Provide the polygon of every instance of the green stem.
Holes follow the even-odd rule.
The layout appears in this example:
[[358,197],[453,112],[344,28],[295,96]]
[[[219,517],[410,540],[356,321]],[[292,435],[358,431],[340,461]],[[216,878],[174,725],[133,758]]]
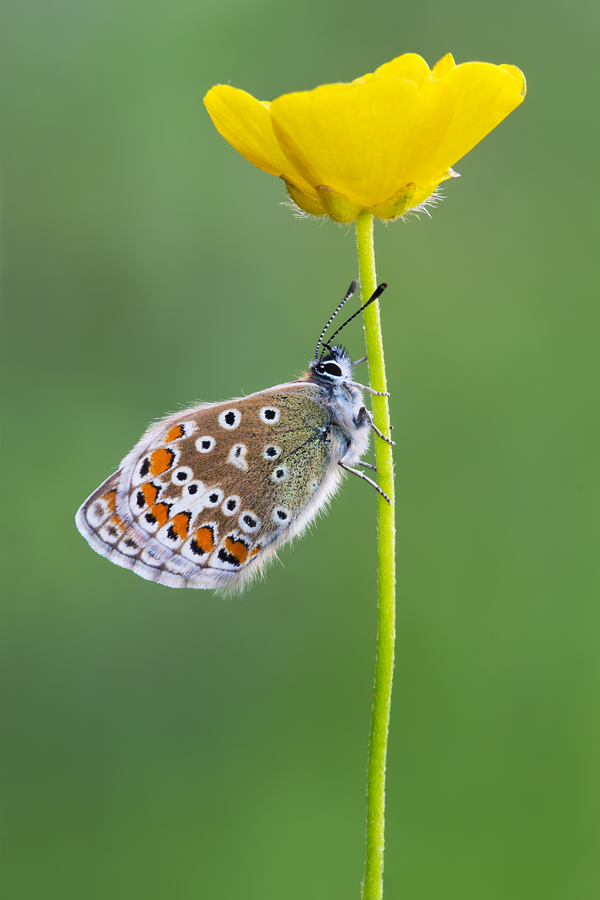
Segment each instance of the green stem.
[[[386,759],[390,714],[394,659],[395,627],[395,549],[394,482],[392,447],[375,435],[375,443],[378,483],[391,500],[391,506],[382,498],[378,498],[378,614],[377,653],[368,765],[366,858],[362,900],[381,900],[383,893],[385,786]],[[387,390],[379,305],[377,300],[364,311],[365,334],[371,387],[379,391]],[[356,220],[356,233],[360,280],[363,304],[371,296],[376,287],[376,276],[373,237],[373,215],[362,212]],[[390,435],[389,398],[373,396],[373,411],[375,424],[386,435]]]

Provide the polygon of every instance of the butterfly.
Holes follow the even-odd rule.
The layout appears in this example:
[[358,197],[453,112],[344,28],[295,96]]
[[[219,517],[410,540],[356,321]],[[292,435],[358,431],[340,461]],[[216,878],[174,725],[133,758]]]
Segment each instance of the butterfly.
[[361,392],[379,393],[353,380],[353,369],[367,357],[353,362],[343,347],[330,343],[341,330],[381,294],[387,285],[380,285],[369,300],[326,341],[324,336],[336,316],[357,288],[355,280],[324,327],[307,373],[297,380],[227,402],[202,403],[153,424],[110,477],[83,503],[76,515],[77,528],[97,553],[149,580],[169,586],[234,591],[261,572],[266,561],[274,556],[277,548],[303,532],[336,492],[345,472],[359,476],[390,501],[374,481],[354,466],[376,469],[362,460],[372,431],[392,445],[393,441],[376,428]]

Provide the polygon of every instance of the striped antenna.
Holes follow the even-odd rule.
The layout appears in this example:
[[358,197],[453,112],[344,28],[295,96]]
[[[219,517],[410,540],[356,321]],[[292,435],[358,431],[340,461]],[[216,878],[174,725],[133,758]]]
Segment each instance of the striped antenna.
[[[378,299],[387,287],[387,283],[383,283],[378,286],[373,294],[368,301],[337,329],[327,342],[322,342],[323,336],[322,334],[318,344],[323,343],[324,348],[331,345],[331,343],[336,336],[357,316],[372,303]],[[356,286],[356,282],[352,284]]]
[[321,334],[318,341],[315,353],[315,360],[319,359],[319,351],[325,334],[334,319],[344,305],[353,295],[357,287],[357,281],[353,280],[345,296],[341,302],[330,317]]

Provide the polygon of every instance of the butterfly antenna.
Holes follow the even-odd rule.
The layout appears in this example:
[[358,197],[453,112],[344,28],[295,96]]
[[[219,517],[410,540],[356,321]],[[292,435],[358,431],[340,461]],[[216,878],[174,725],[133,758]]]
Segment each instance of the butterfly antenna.
[[330,317],[321,334],[318,341],[315,353],[315,360],[319,359],[319,350],[326,332],[334,319],[344,305],[353,295],[357,287],[357,281],[353,280],[345,296],[341,302]]
[[[359,308],[355,313],[340,326],[328,340],[326,343],[322,341],[323,336],[322,334],[318,344],[323,343],[323,347],[330,346],[335,337],[357,316],[372,303],[378,299],[387,287],[387,283],[383,283],[378,286],[373,294],[366,303]],[[354,286],[357,282],[353,282]]]

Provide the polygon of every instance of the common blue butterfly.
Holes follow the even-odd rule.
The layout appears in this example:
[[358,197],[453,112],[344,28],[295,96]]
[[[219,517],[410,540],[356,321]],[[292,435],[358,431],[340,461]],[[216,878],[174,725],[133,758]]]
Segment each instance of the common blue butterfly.
[[390,443],[394,443],[377,429],[364,403],[362,391],[379,393],[352,380],[353,368],[367,358],[353,362],[341,346],[330,343],[339,332],[382,293],[387,285],[381,284],[370,299],[326,341],[324,336],[338,312],[353,294],[357,285],[355,280],[322,331],[309,370],[301,379],[223,403],[203,403],[154,423],[111,476],[81,505],[76,517],[77,527],[93,549],[118,565],[132,570],[142,577],[171,587],[234,590],[262,571],[265,562],[274,555],[278,547],[302,533],[338,489],[344,471],[360,476],[390,502],[375,482],[353,466],[375,467],[360,461],[368,446],[371,431]]

